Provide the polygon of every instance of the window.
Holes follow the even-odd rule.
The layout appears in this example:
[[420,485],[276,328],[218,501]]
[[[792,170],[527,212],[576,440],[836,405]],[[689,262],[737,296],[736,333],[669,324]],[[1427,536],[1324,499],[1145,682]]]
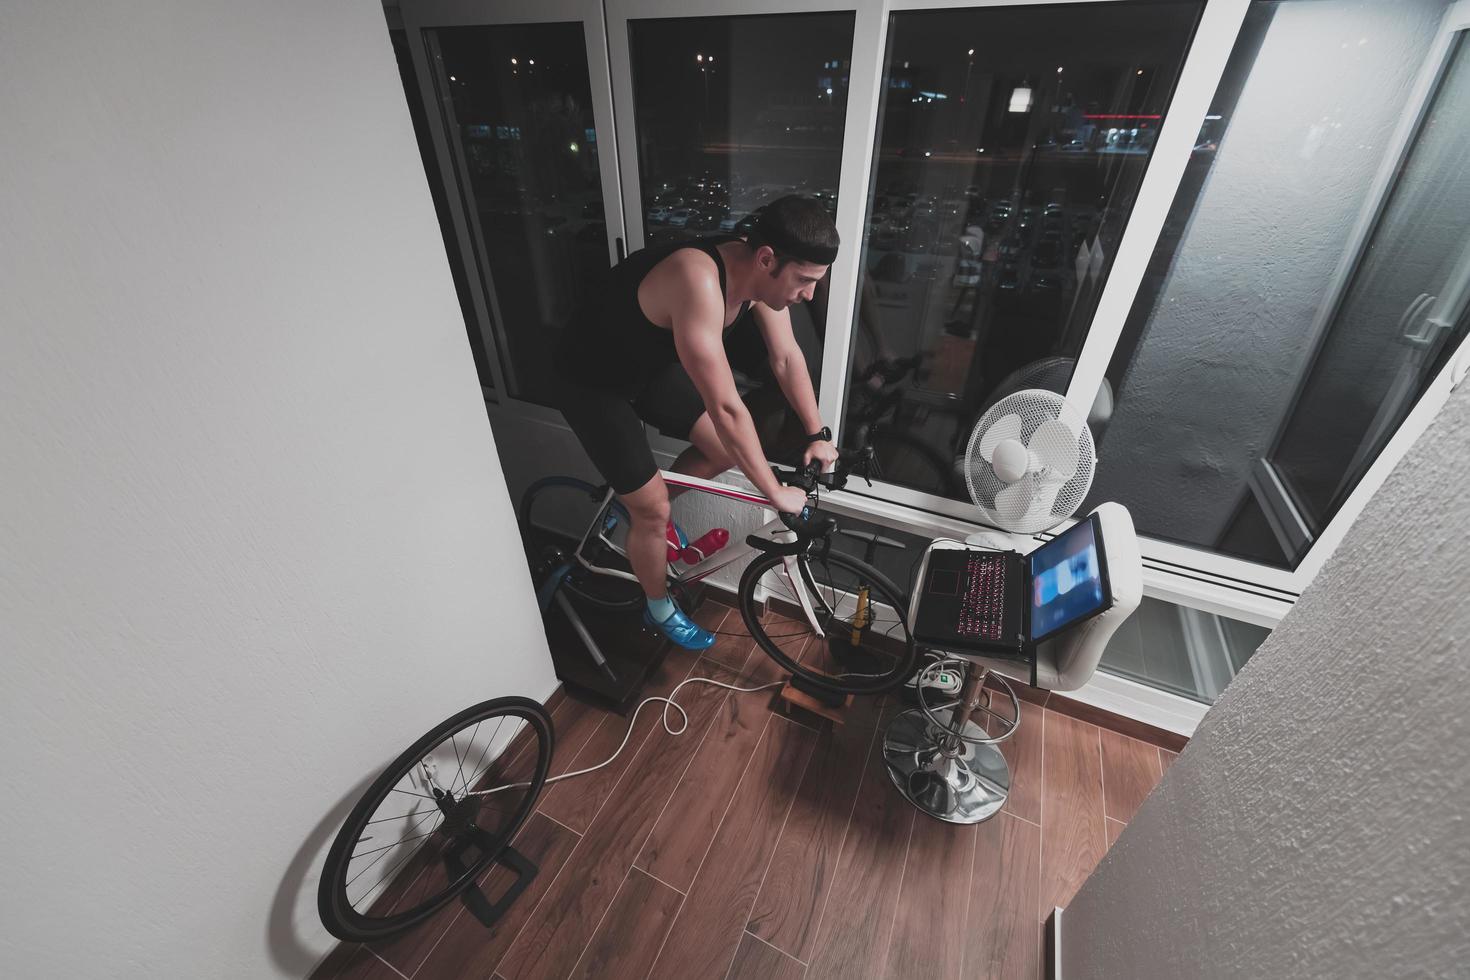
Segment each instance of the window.
[[[746,231],[751,211],[787,193],[815,197],[835,216],[846,112],[854,19],[852,12],[633,20],[628,23],[641,210],[629,209],[629,223],[641,223],[645,245]],[[795,421],[769,374],[764,345],[750,318],[726,336],[727,355],[742,390],[761,389],[748,403],[767,447],[795,436]],[[815,384],[819,380],[825,327],[825,303],[793,306],[792,324]]]
[[555,403],[554,349],[561,330],[583,303],[609,264],[596,135],[582,24],[565,23],[445,27],[425,32],[436,58],[437,82],[481,277],[491,298],[491,331],[510,397],[541,404]]
[[1465,333],[1465,283],[1470,274],[1470,181],[1465,180],[1470,138],[1462,122],[1470,108],[1470,78],[1463,39],[1453,42],[1444,72],[1400,155],[1392,137],[1401,118],[1417,115],[1412,93],[1437,36],[1445,4],[1423,0],[1386,7],[1354,0],[1286,1],[1253,3],[1106,375],[1113,417],[1094,431],[1103,460],[1088,503],[1112,498],[1130,507],[1139,533],[1283,568],[1295,567]]
[[[872,443],[887,482],[956,499],[967,499],[954,465],[978,416],[1004,392],[1038,386],[1065,391],[1171,99],[1201,3],[1153,2],[1000,7],[893,13],[890,21],[843,428],[846,444]],[[871,372],[878,362],[917,357],[917,372],[898,397]]]
[[1111,673],[1210,705],[1270,633],[1267,628],[1155,599],[1145,597],[1136,612],[1118,628],[1105,651],[1099,667]]

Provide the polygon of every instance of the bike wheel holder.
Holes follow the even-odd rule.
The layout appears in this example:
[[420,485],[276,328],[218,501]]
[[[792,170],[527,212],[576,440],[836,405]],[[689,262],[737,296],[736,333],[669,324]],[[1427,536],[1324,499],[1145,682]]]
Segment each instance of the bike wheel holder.
[[[468,885],[460,896],[464,907],[487,929],[494,926],[540,872],[538,866],[507,844],[496,856],[494,862],[514,874],[516,878],[498,901],[492,903],[475,882]],[[463,875],[468,869],[462,857],[466,847],[475,841],[467,836],[458,842],[445,853],[444,861],[451,881]]]

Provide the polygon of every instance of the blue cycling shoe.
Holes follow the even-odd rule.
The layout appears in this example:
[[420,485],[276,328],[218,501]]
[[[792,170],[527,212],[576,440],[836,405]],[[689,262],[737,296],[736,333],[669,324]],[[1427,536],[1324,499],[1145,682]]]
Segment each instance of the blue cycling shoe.
[[664,622],[656,621],[646,607],[643,613],[643,621],[646,626],[656,629],[672,642],[687,650],[698,652],[710,648],[715,642],[715,635],[687,618],[677,607]]

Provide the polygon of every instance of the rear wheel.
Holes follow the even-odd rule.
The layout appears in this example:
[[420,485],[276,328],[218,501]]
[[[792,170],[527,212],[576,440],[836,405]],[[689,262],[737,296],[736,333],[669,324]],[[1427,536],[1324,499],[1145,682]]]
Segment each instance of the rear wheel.
[[[749,564],[740,582],[739,603],[746,626],[763,651],[786,670],[819,688],[835,693],[880,694],[901,685],[912,674],[917,652],[906,624],[908,598],[879,572],[863,562],[839,553],[797,557],[795,582],[781,555],[764,554]],[[756,601],[757,587],[763,584],[768,598],[764,606]]]
[[550,717],[541,705],[527,698],[509,697],[484,702],[453,716],[420,738],[379,776],[352,809],[328,852],[319,885],[319,913],[327,930],[342,941],[367,942],[391,937],[425,920],[479,878],[514,837],[533,808],[546,777],[554,742]]
[[[590,572],[570,557],[581,538],[595,522],[609,540],[619,541],[631,523],[627,511],[615,497],[604,506],[607,489],[573,477],[552,476],[535,482],[523,493],[518,514],[521,532],[539,584],[547,574],[565,574],[561,587],[593,608],[615,612],[635,611],[642,608],[646,597],[637,581]],[[595,564],[632,575],[631,567],[623,556],[592,533],[582,553]]]

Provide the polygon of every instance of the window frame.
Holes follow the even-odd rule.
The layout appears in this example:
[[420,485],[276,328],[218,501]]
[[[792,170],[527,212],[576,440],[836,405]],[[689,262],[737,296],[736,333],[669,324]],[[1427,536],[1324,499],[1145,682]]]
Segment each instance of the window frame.
[[1296,570],[1305,588],[1402,456],[1425,429],[1463,375],[1470,352],[1470,339],[1463,341],[1450,355],[1348,496],[1315,538],[1281,479],[1272,457],[1305,394],[1312,372],[1312,363],[1319,355],[1395,187],[1453,55],[1458,34],[1470,45],[1470,0],[1460,0],[1446,10],[1433,43],[1408,95],[1405,111],[1396,127],[1315,319],[1305,338],[1304,348],[1313,352],[1297,381],[1296,388],[1266,451],[1252,466],[1249,484],[1277,536],[1310,544]]
[[[544,418],[558,413],[539,405],[512,397],[507,383],[514,369],[508,361],[504,322],[493,279],[479,244],[478,210],[471,206],[466,186],[463,150],[446,127],[445,94],[441,91],[437,47],[425,31],[463,27],[579,22],[582,26],[594,121],[599,144],[616,143],[602,4],[596,0],[498,0],[493,6],[471,0],[416,0],[398,4],[405,32],[458,245],[469,268],[464,269],[495,390],[485,392],[486,402],[514,404]],[[616,242],[623,234],[623,216],[617,169],[617,153],[599,153],[599,176],[602,187],[609,262],[617,261]]]
[[[609,261],[617,261],[619,238],[631,252],[644,244],[629,30],[630,20],[850,11],[854,25],[835,221],[845,244],[831,270],[827,329],[821,366],[819,408],[835,431],[842,418],[876,141],[890,16],[909,11],[1060,5],[1054,0],[804,0],[795,6],[775,0],[502,0],[489,7],[478,0],[404,0],[401,11],[451,209],[496,389],[486,395],[493,420],[535,422],[567,433],[568,447],[576,445],[557,411],[510,397],[493,282],[483,264],[454,162],[459,151],[447,133],[437,91],[420,31],[439,27],[580,21],[583,27],[599,144]],[[1185,53],[1181,73],[1065,397],[1085,415],[1101,385],[1252,0],[1206,0]],[[1425,394],[1295,570],[1289,571],[1141,535],[1146,595],[1270,628],[1276,624],[1321,567],[1368,500],[1444,402]],[[859,485],[826,498],[834,511],[892,527],[938,535],[965,535],[980,526],[972,505],[876,481],[872,488]],[[1102,706],[1152,704],[1136,716],[1178,730],[1192,729],[1205,706],[1101,672],[1080,699]],[[1470,341],[1450,356],[1434,390],[1446,392],[1470,364]],[[656,454],[672,458],[683,444],[649,432]],[[1446,12],[1470,22],[1470,0],[1461,0]],[[1073,4],[1125,3],[1130,0],[1067,0]]]

